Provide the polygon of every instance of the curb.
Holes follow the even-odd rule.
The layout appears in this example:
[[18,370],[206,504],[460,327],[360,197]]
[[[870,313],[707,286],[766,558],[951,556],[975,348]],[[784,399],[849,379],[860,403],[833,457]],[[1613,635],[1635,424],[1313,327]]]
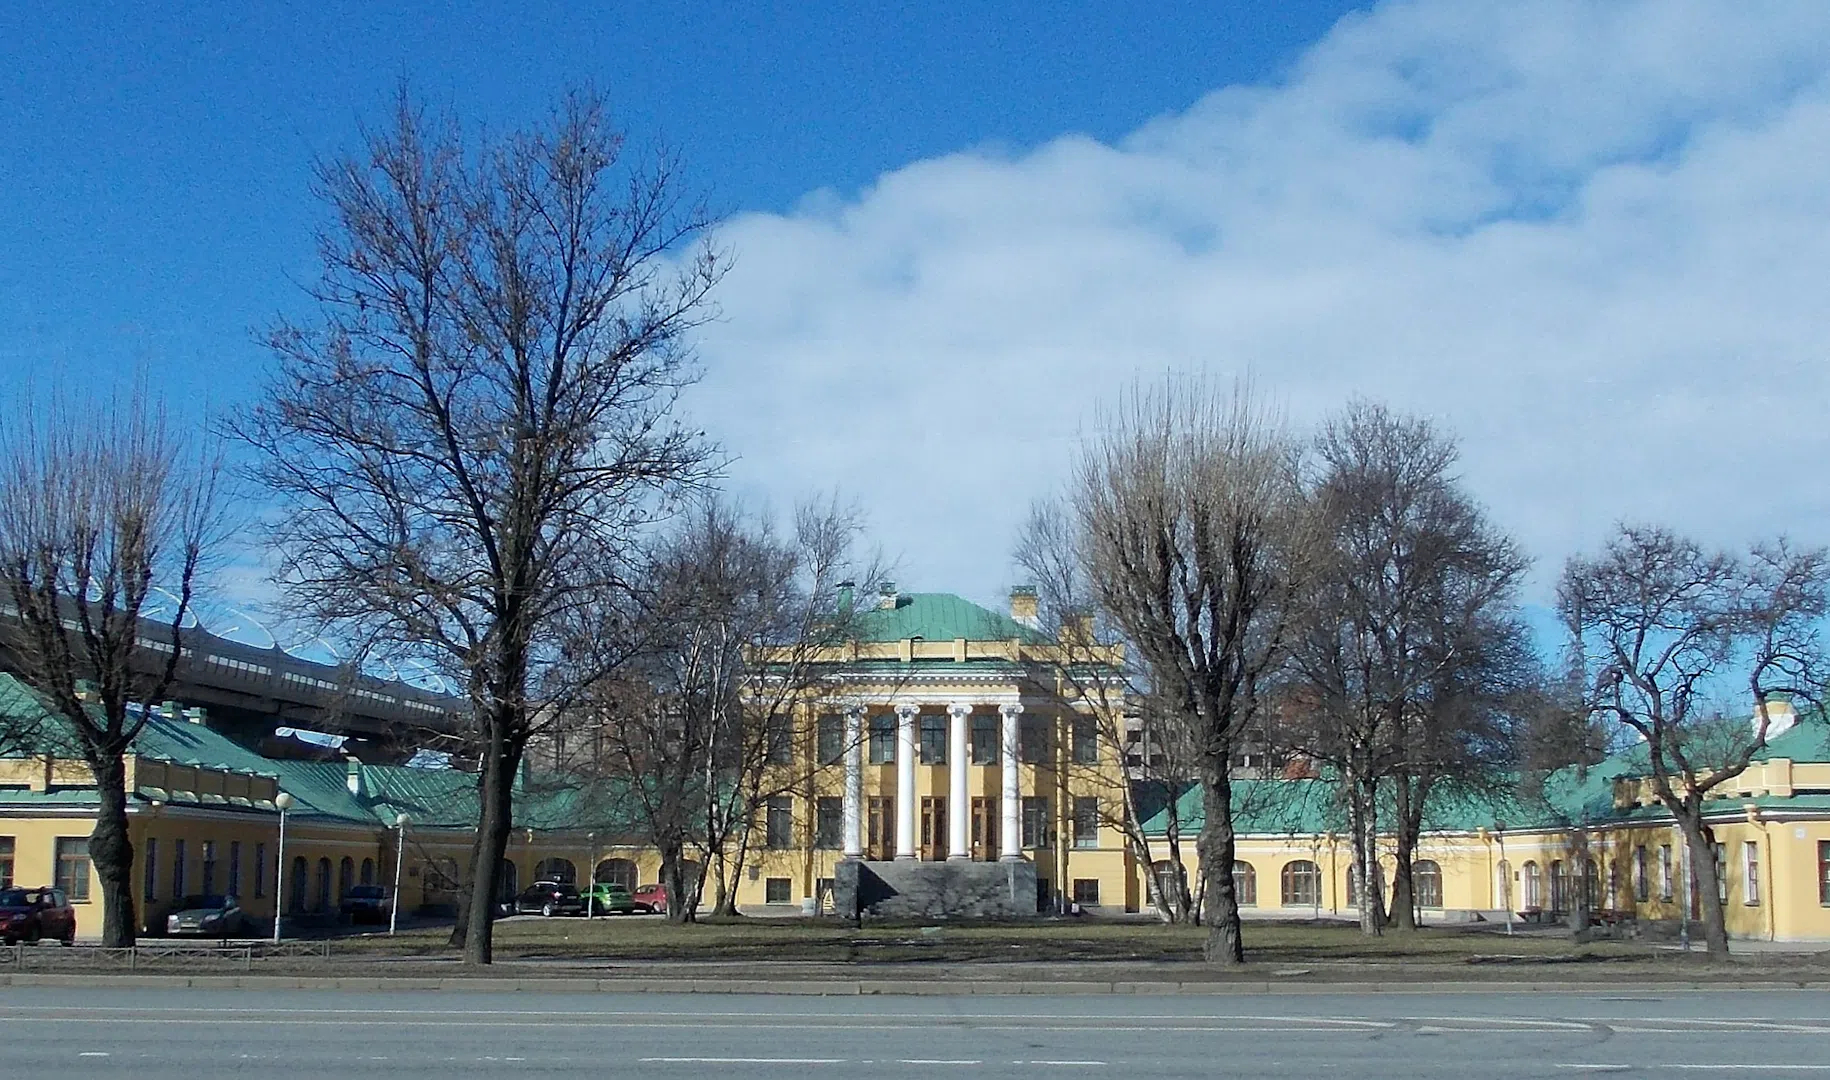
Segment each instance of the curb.
[[[1253,980],[1222,982],[809,979],[544,978],[198,975],[0,974],[0,988],[69,988],[263,990],[327,990],[381,992],[424,991],[457,992],[692,994],[823,996],[1120,995],[1143,996],[1491,994],[1531,994],[1588,995],[1621,993],[1617,986],[1582,987],[1555,983],[1431,982],[1409,983],[1350,982],[1328,983]],[[1710,991],[1830,991],[1830,981],[1734,982],[1688,980],[1632,985],[1634,993],[1668,993]]]

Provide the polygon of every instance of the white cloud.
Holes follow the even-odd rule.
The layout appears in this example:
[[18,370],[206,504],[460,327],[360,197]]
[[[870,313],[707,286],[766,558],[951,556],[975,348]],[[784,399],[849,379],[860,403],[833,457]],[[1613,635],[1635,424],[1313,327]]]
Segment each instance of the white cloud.
[[727,231],[739,260],[720,297],[726,316],[704,339],[708,376],[693,411],[743,457],[736,481],[782,500],[834,485],[865,502],[882,543],[903,557],[905,585],[994,599],[1011,578],[1009,548],[1029,500],[1059,482],[1075,433],[1094,405],[1142,371],[1250,372],[1305,425],[1356,393],[1438,416],[1464,438],[1468,483],[1539,557],[1545,579],[1571,550],[1595,545],[1615,518],[1660,519],[1728,543],[1775,531],[1830,541],[1830,512],[1816,468],[1824,456],[1830,266],[1830,4],[1686,1],[1519,3],[1416,0],[1342,22],[1275,86],[1224,88],[1110,147],[1072,134],[1017,156],[970,151],[907,165],[852,199],[817,192],[797,214],[740,216]]

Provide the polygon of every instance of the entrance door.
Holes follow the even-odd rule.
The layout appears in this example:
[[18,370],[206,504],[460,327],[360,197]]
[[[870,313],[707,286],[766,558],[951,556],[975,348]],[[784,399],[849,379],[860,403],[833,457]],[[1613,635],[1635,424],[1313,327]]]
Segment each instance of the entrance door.
[[971,856],[976,861],[994,861],[999,858],[999,814],[997,797],[973,797],[971,801],[971,822],[970,826]]
[[867,839],[864,854],[868,860],[885,861],[893,859],[896,836],[895,801],[892,797],[869,797],[867,805]]
[[921,799],[920,836],[920,858],[929,861],[944,861],[948,855],[947,798],[929,795]]

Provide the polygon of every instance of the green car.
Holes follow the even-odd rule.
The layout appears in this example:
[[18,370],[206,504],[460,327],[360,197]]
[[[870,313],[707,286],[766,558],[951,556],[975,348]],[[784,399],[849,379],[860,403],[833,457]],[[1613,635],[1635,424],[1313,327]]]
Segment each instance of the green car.
[[620,885],[600,882],[592,886],[586,894],[587,903],[586,912],[593,914],[634,914],[642,909],[627,890]]

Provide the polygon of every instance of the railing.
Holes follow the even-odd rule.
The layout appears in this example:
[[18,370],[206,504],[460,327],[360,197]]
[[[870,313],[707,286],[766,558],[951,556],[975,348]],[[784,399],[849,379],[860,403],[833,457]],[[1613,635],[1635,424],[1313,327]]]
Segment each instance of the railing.
[[330,951],[329,941],[287,941],[276,944],[269,942],[223,943],[153,943],[124,947],[81,945],[66,947],[18,944],[0,947],[0,971],[41,967],[45,968],[130,971],[179,963],[209,967],[238,967],[250,971],[257,961],[284,959],[327,959]]

